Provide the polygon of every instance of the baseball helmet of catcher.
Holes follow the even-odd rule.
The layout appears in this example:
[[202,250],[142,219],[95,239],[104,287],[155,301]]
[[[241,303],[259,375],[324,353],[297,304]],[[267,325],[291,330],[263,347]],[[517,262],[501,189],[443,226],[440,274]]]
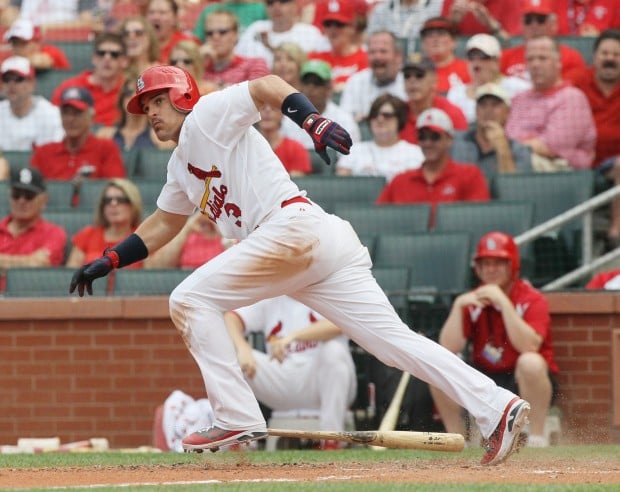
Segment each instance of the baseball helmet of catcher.
[[511,236],[502,232],[491,232],[482,236],[478,244],[474,261],[483,258],[499,258],[511,260],[511,272],[514,277],[520,269],[520,259],[518,247]]
[[180,67],[163,65],[149,68],[142,73],[138,78],[136,84],[136,93],[127,104],[127,110],[133,114],[145,114],[140,103],[140,99],[143,95],[164,89],[169,89],[169,93],[170,101],[176,109],[182,112],[190,112],[200,97],[200,94],[196,83],[192,76],[186,71]]

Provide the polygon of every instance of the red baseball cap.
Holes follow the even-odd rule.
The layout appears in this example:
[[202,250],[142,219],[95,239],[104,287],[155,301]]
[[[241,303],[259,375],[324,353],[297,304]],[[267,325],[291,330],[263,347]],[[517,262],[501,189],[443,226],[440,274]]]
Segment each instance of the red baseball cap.
[[552,14],[554,11],[553,7],[552,0],[524,0],[523,14],[533,13],[547,15]]
[[354,0],[328,0],[317,3],[315,16],[319,18],[324,22],[330,20],[340,22],[346,24],[353,24],[355,19],[355,5]]

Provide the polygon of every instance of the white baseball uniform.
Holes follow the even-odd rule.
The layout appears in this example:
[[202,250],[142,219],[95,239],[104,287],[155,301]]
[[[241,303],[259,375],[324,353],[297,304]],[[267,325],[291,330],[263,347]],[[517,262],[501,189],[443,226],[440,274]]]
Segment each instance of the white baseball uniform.
[[267,353],[256,350],[252,350],[256,363],[256,373],[248,382],[258,400],[274,410],[320,410],[320,425],[322,430],[343,431],[346,413],[354,399],[357,387],[354,363],[349,350],[349,339],[344,335],[325,341],[295,341],[289,346],[286,358],[281,362],[271,358],[271,341],[302,329],[323,318],[320,314],[288,296],[281,296],[264,300],[252,305],[240,308],[234,311],[242,322],[246,333],[253,332],[263,333],[265,338]]
[[264,299],[286,294],[315,310],[334,323],[363,348],[388,365],[397,367],[437,387],[475,416],[483,436],[488,437],[499,423],[505,408],[514,395],[465,363],[458,357],[436,343],[417,334],[401,321],[372,275],[370,256],[349,223],[322,210],[320,206],[305,199],[263,137],[251,126],[259,120],[259,114],[245,82],[202,97],[183,123],[178,144],[169,161],[167,180],[157,201],[158,207],[167,212],[189,215],[197,206],[214,219],[225,237],[237,238],[242,240],[194,271],[172,293],[169,300],[171,317],[200,368],[218,427],[229,430],[264,431],[266,426],[255,397],[237,362],[235,349],[224,322],[223,313]]

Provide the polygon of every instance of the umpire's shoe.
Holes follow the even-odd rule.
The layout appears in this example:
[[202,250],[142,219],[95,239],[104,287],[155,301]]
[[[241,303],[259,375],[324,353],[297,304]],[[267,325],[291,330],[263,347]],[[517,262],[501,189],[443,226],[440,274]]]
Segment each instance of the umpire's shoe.
[[482,465],[495,465],[504,461],[512,454],[517,451],[524,443],[519,437],[522,429],[528,422],[528,415],[530,411],[530,403],[515,396],[507,405],[499,425],[488,439],[485,446],[486,452],[481,461]]
[[217,451],[220,446],[236,444],[248,443],[255,440],[262,439],[267,437],[267,431],[227,430],[211,425],[211,427],[195,432],[184,438],[182,442],[183,448],[186,452],[191,451],[201,452],[206,449]]

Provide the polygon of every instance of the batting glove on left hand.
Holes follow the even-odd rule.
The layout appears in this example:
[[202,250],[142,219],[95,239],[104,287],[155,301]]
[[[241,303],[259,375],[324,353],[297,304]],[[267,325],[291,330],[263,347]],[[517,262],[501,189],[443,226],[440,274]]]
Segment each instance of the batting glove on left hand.
[[73,275],[70,286],[70,293],[73,293],[77,287],[79,296],[83,298],[85,288],[89,295],[93,295],[92,282],[97,278],[104,277],[112,271],[114,267],[112,259],[107,256],[103,256],[95,260],[80,267]]
[[346,130],[337,123],[329,119],[322,117],[317,114],[311,114],[305,121],[303,126],[306,131],[311,137],[314,143],[314,147],[317,152],[326,163],[330,165],[331,161],[326,151],[327,147],[331,148],[345,155],[349,154],[352,143],[352,139]]

